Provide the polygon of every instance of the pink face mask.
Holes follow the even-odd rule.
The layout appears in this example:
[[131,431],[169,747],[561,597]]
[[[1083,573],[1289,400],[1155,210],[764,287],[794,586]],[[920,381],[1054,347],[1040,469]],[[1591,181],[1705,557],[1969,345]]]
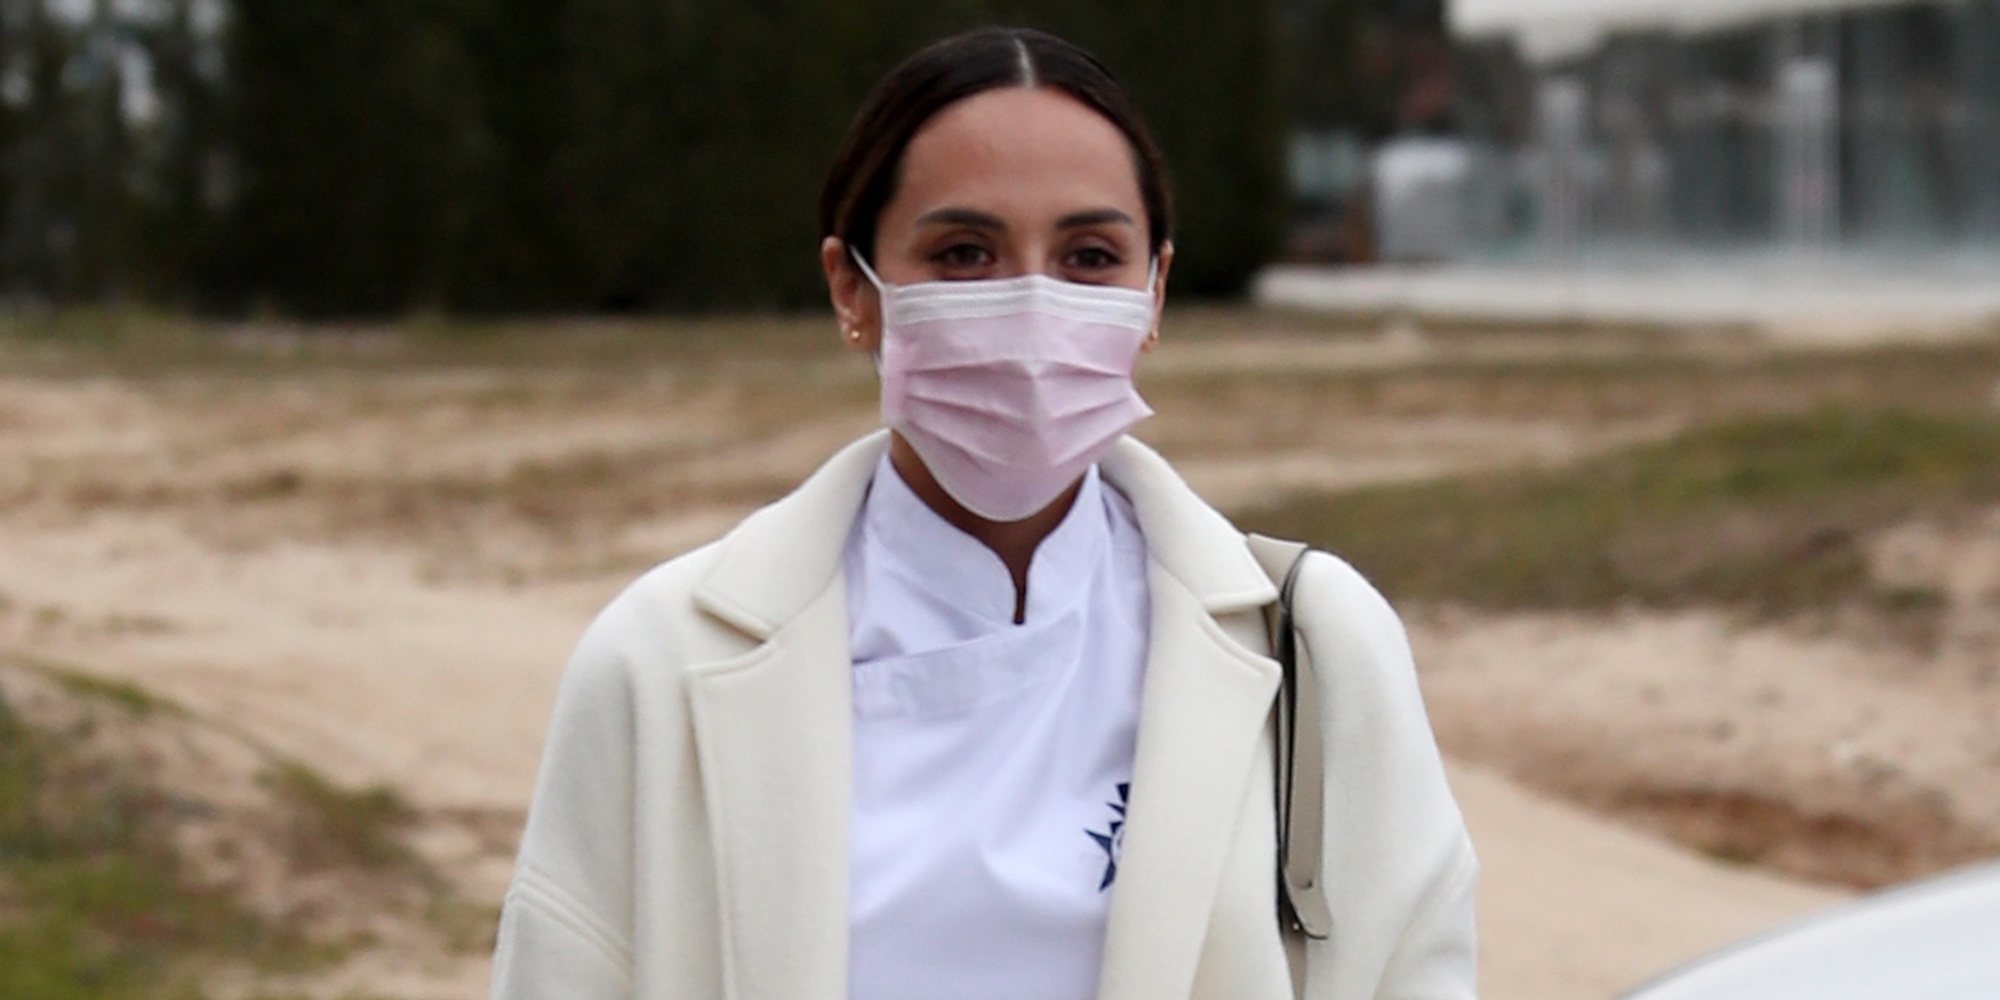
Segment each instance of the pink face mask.
[[1157,261],[1146,290],[1065,282],[1038,274],[1001,280],[939,281],[893,286],[884,284],[856,254],[861,269],[882,294],[882,421],[907,439],[941,486],[964,507],[986,519],[1005,522],[1025,519],[1053,502],[1134,425],[1152,414],[1131,383],[1137,357],[1152,327]]

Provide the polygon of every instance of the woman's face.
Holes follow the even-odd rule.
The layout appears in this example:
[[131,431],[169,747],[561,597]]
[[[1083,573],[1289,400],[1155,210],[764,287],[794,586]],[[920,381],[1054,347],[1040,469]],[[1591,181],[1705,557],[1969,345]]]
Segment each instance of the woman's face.
[[[1056,88],[1006,87],[983,92],[946,107],[917,132],[905,150],[898,185],[879,217],[872,265],[885,283],[1006,278],[1038,273],[1071,282],[1145,288],[1150,264],[1150,235],[1133,153],[1121,130],[1091,108]],[[861,334],[849,346],[873,352],[880,339],[880,297],[849,259],[843,242],[831,237],[822,245],[822,258],[841,328]],[[1162,246],[1155,305],[1162,300],[1173,248]]]

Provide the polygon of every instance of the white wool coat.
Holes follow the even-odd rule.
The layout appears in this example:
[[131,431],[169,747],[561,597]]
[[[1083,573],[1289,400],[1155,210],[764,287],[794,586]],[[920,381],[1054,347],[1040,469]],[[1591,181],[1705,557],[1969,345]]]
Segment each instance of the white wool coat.
[[[616,598],[587,630],[564,674],[517,865],[504,905],[491,988],[495,1000],[844,1000],[846,994],[851,725],[849,631],[840,557],[888,435],[880,431],[843,450],[791,495],[755,513],[722,540],[657,567]],[[1200,500],[1157,454],[1127,437],[1101,463],[1102,476],[1132,501],[1148,546],[1152,622],[1126,835],[1108,920],[1099,992],[1103,1000],[1289,1000],[1293,962],[1302,946],[1307,996],[1316,1000],[1468,1000],[1474,996],[1473,890],[1478,868],[1422,706],[1405,632],[1384,599],[1347,564],[1325,553],[1311,556],[1299,584],[1297,614],[1318,655],[1325,759],[1324,877],[1333,917],[1331,937],[1302,944],[1280,933],[1277,915],[1271,709],[1280,680],[1261,614],[1277,592],[1234,526]]]

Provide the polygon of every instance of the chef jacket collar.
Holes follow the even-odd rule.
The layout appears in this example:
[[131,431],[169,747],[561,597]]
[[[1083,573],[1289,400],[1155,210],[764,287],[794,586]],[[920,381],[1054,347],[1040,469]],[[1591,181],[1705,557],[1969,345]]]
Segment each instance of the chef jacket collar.
[[[1014,582],[1006,565],[991,548],[946,520],[914,493],[886,453],[880,458],[862,514],[862,529],[888,558],[939,597],[1001,627],[1013,624],[1016,601]],[[1110,530],[1102,484],[1095,465],[1088,469],[1069,511],[1033,552],[1028,573],[1026,614],[1022,624],[1040,624],[1073,608],[1087,595],[1088,585],[1108,549]]]
[[[848,537],[877,464],[888,445],[889,433],[880,429],[843,449],[790,495],[752,514],[716,547],[713,565],[695,586],[694,600],[711,614],[754,637],[769,638],[835,581]],[[1131,501],[1153,562],[1187,586],[1203,608],[1212,614],[1258,606],[1274,600],[1278,590],[1251,554],[1243,535],[1190,490],[1165,460],[1132,437],[1122,438],[1099,465],[1105,481]]]

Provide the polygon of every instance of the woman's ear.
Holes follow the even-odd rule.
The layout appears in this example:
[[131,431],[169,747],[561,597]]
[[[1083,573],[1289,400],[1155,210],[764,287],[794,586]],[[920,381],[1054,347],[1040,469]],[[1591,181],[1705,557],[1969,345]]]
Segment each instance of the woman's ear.
[[851,349],[872,353],[880,341],[879,296],[875,288],[862,274],[849,253],[843,239],[830,235],[822,241],[820,252],[822,266],[828,284],[829,294],[844,344]]
[[1149,352],[1157,346],[1160,335],[1160,327],[1163,319],[1168,279],[1174,256],[1174,246],[1171,240],[1163,241],[1157,255],[1157,270],[1155,277],[1153,290],[1154,302],[1154,326],[1141,348]]

